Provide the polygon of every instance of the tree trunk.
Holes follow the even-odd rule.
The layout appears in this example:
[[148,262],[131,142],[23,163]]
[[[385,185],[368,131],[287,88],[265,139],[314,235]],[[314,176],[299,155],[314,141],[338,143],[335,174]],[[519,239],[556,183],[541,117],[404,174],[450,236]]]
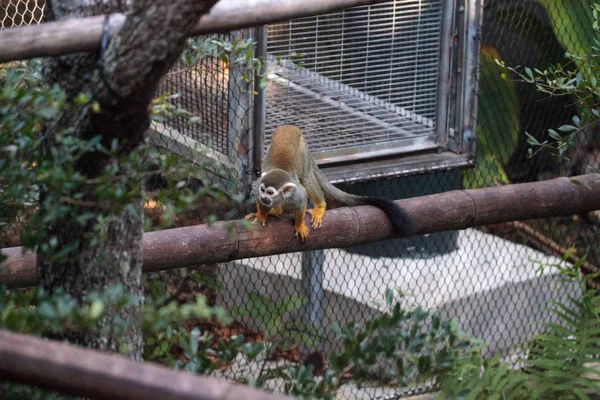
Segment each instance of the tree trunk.
[[[69,126],[79,138],[88,139],[101,134],[103,144],[109,148],[114,139],[118,139],[120,153],[127,154],[141,146],[150,122],[149,107],[160,79],[181,54],[187,35],[202,15],[210,9],[217,0],[141,0],[132,2],[125,24],[103,52],[78,54],[48,59],[43,62],[43,73],[46,83],[59,85],[71,100],[81,93],[91,93],[101,106],[101,112],[97,113],[71,103],[52,125],[45,127],[45,148],[50,152],[55,145],[56,134]],[[93,291],[99,291],[118,284],[138,300],[136,304],[117,315],[109,315],[100,322],[105,334],[73,332],[64,333],[59,336],[81,345],[109,351],[124,350],[135,359],[140,359],[142,352],[142,342],[138,318],[143,302],[141,276],[143,220],[141,180],[132,177],[127,184],[132,193],[139,193],[128,207],[111,208],[95,203],[93,190],[87,188],[84,194],[85,206],[73,206],[67,216],[51,219],[52,210],[44,206],[44,200],[50,194],[41,189],[40,215],[50,221],[39,234],[37,262],[41,286],[50,294],[61,288],[78,300]],[[57,20],[123,11],[120,0],[51,0],[46,4],[46,20]],[[111,160],[105,153],[88,151],[76,164],[76,169],[90,178],[99,177]],[[101,241],[93,240],[94,223],[82,225],[80,217],[90,211],[107,221],[100,231]],[[125,335],[119,335],[115,329],[117,322],[124,319],[130,324]],[[55,253],[69,245],[76,248],[58,259]]]

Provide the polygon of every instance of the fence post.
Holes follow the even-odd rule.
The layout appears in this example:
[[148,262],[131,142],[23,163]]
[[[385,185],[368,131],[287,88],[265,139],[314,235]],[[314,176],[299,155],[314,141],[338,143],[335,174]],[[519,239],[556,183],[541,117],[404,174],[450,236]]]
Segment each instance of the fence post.
[[[252,85],[244,77],[247,73],[245,66],[238,63],[229,63],[228,95],[229,99],[228,126],[228,155],[230,163],[233,165],[239,177],[247,176],[249,164],[249,136],[251,128],[251,101]],[[232,40],[237,41],[242,40],[244,35],[248,35],[250,30],[246,30],[232,33]]]
[[[266,88],[260,88],[260,78],[255,73],[254,89],[256,93],[254,97],[253,111],[252,142],[252,148],[251,173],[253,178],[257,178],[260,174],[262,170],[262,157],[264,149],[265,126],[266,114]],[[264,25],[255,28],[255,42],[256,40],[255,53],[256,57],[261,57],[266,64],[267,60],[267,27]]]
[[323,269],[325,258],[323,250],[307,251],[302,253],[302,282],[304,294],[308,301],[305,310],[305,320],[311,324],[316,329],[320,329],[323,324],[323,302],[324,298],[323,277]]

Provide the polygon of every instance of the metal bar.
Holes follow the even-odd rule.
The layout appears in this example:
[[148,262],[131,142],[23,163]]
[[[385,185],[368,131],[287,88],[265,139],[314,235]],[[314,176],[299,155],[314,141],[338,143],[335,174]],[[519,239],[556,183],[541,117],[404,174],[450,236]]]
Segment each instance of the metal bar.
[[436,120],[436,141],[442,148],[447,146],[449,122],[448,117],[449,98],[450,92],[451,78],[450,71],[453,41],[452,36],[452,27],[454,18],[455,0],[444,0],[444,7],[441,34],[440,56],[438,82]]
[[[4,62],[41,57],[55,56],[84,51],[95,51],[100,44],[105,16],[92,17],[45,23],[38,25],[6,29],[0,31],[0,62]],[[207,33],[225,32],[237,29],[258,26],[281,21],[327,13],[350,7],[380,3],[386,0],[288,0],[284,1],[266,0],[221,0],[208,13],[204,15],[189,35],[194,36]],[[122,28],[127,16],[116,12],[109,17],[109,37],[113,36]]]
[[347,147],[335,150],[325,150],[312,153],[319,165],[329,165],[350,162],[355,162],[361,160],[369,160],[382,157],[386,157],[431,149],[435,149],[437,145],[431,137],[407,137],[404,139],[389,141],[380,141],[369,144],[360,144],[355,146]]
[[455,129],[452,140],[447,143],[450,150],[459,154],[462,150],[462,143],[464,131],[463,128],[463,117],[465,77],[465,64],[464,66],[467,30],[465,24],[465,9],[464,2],[470,0],[457,0],[454,31],[458,38],[458,43],[452,51],[455,58],[453,74],[452,92],[452,125],[449,130]]
[[[429,172],[444,171],[448,170],[473,166],[473,160],[463,155],[446,152],[440,153],[431,151],[427,152],[420,152],[417,154],[403,155],[381,159],[371,160],[339,166],[325,166],[321,169],[327,178],[332,183],[361,182],[402,176],[402,177],[420,174],[425,170]],[[402,169],[397,168],[400,163],[402,165]]]
[[462,117],[463,122],[461,150],[475,155],[475,138],[479,75],[479,60],[481,44],[479,37],[480,29],[480,23],[483,11],[483,4],[482,0],[466,0],[465,22],[466,28],[465,36],[464,87],[464,101]]
[[323,307],[324,302],[323,273],[323,269],[325,258],[323,250],[319,249],[302,253],[302,283],[305,296],[308,301],[306,305],[306,321],[310,323],[313,327],[318,329],[322,327],[324,314]]
[[175,128],[171,126],[167,126],[161,123],[152,122],[148,134],[149,138],[156,144],[161,146],[176,154],[193,162],[197,162],[205,157],[209,157],[219,162],[225,168],[229,171],[234,169],[234,164],[230,162],[228,156],[210,147],[205,145],[200,142],[181,133]]
[[[435,145],[436,139],[435,125],[440,37],[444,0],[394,1],[381,5],[351,9],[323,16],[270,25],[268,46],[269,56],[278,60],[276,67],[269,65],[275,76],[267,91],[267,143],[271,128],[282,123],[291,123],[301,126],[316,158],[327,163],[345,162],[358,157],[363,161],[371,157],[392,156],[410,151],[426,150]],[[410,149],[392,149],[396,145],[405,145],[408,137]],[[286,79],[279,82],[277,75]]]
[[[255,179],[259,176],[262,170],[262,160],[264,148],[266,109],[266,88],[260,88],[260,79],[255,79],[255,84],[254,86],[256,94],[254,97],[254,110],[253,129],[252,136],[253,140],[252,145],[252,174]],[[255,28],[255,39],[256,43],[255,50],[256,57],[262,58],[266,63],[267,57],[267,27],[264,25]]]
[[[230,163],[235,166],[237,176],[241,177],[246,175],[248,167],[248,143],[249,119],[251,103],[250,97],[251,85],[243,78],[245,71],[241,65],[237,64],[233,64],[229,67],[228,90],[229,103],[228,116],[228,154]],[[240,40],[244,38],[242,32],[236,32],[234,36],[235,40]]]

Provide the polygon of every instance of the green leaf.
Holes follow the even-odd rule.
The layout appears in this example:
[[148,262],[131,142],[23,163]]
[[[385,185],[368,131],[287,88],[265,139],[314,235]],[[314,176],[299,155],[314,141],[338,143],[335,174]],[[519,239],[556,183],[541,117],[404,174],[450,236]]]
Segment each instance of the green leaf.
[[45,107],[38,110],[37,109],[37,114],[38,114],[40,118],[47,119],[53,119],[57,116],[58,112],[58,109],[51,107]]
[[574,126],[570,125],[563,125],[559,127],[558,130],[562,132],[569,132],[577,130],[578,129]]
[[560,141],[562,138],[556,131],[552,129],[549,129],[547,130],[550,137],[555,140]]
[[226,64],[230,63],[229,62],[229,59],[227,55],[228,54],[222,53],[220,55],[220,59]]
[[245,343],[241,348],[242,353],[250,360],[254,360],[265,348],[265,344],[263,343]]
[[527,67],[524,68],[526,74],[529,79],[529,82],[533,82],[534,80],[534,76],[531,69]]
[[104,304],[105,303],[100,300],[94,300],[91,305],[90,308],[88,317],[93,320],[97,320],[102,314],[104,310]]
[[388,288],[385,292],[385,300],[388,307],[389,308],[391,308],[393,306],[394,298],[394,294],[392,290]]

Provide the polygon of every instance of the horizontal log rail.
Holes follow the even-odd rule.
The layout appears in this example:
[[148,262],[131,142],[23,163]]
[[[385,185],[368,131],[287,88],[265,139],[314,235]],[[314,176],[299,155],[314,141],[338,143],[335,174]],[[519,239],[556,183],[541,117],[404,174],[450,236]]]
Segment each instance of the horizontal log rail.
[[[0,62],[14,61],[40,57],[54,56],[78,52],[96,50],[100,43],[105,16],[82,18],[0,30]],[[216,32],[224,32],[298,18],[328,13],[351,7],[378,3],[386,0],[239,0],[220,0],[210,11],[201,18],[190,36]],[[123,25],[126,17],[122,12],[110,15],[109,36],[115,35]]]
[[166,400],[170,399],[187,400],[275,400],[288,398],[253,389],[248,386],[194,375],[186,372],[178,372],[152,363],[139,363],[119,355],[104,353],[89,349],[80,348],[64,343],[46,340],[0,330],[0,380],[31,384],[63,393],[95,399],[134,400]]
[[[208,225],[198,225],[145,233],[143,238],[144,252],[144,272],[148,272],[193,266],[205,263],[217,263],[247,258],[319,249],[345,247],[397,237],[386,215],[379,209],[370,206],[344,207],[327,211],[323,220],[323,227],[312,232],[306,243],[302,243],[294,236],[291,216],[284,216],[280,219],[269,218],[267,226],[254,225],[248,229],[237,221],[219,222]],[[446,192],[398,201],[413,222],[413,235],[423,234],[519,220],[580,214],[600,209],[600,174],[572,177],[582,184],[576,185],[565,177],[541,182],[515,184],[489,188]],[[23,251],[20,246],[0,250],[7,258],[0,266],[0,283],[12,288],[31,286],[37,284],[35,254]]]

